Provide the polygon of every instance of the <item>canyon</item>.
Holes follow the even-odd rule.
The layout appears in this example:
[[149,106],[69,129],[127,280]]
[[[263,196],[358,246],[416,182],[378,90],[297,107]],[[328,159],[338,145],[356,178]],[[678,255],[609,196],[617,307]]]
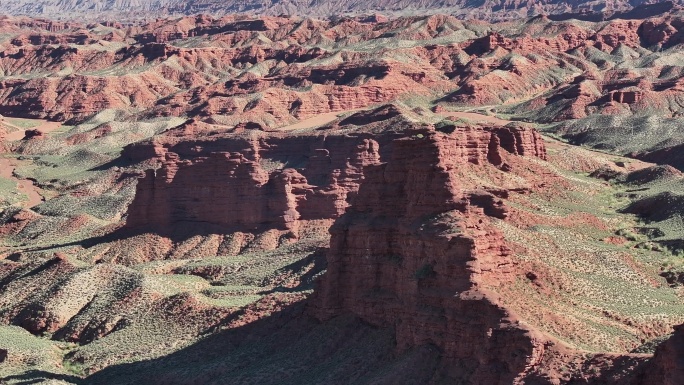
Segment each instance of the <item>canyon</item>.
[[[684,271],[681,220],[684,177],[676,151],[684,142],[677,128],[681,117],[681,35],[684,16],[675,4],[642,7],[616,2],[599,17],[556,1],[537,8],[563,11],[516,20],[489,22],[440,14],[396,17],[354,15],[321,19],[279,15],[302,4],[236,4],[219,12],[213,2],[190,3],[181,11],[174,2],[138,5],[161,16],[204,11],[215,13],[122,23],[102,20],[119,5],[94,4],[99,23],[75,20],[51,21],[20,16],[0,18],[0,381],[111,384],[324,384],[681,384]],[[15,13],[79,13],[80,3],[32,4],[9,2]],[[496,20],[501,3],[487,2],[476,10]],[[527,15],[531,3],[515,2],[512,7]],[[278,16],[235,15],[244,9]],[[444,7],[464,7],[463,2],[441,2]],[[330,5],[321,1],[316,7],[326,13]],[[418,6],[439,9],[428,1]]]

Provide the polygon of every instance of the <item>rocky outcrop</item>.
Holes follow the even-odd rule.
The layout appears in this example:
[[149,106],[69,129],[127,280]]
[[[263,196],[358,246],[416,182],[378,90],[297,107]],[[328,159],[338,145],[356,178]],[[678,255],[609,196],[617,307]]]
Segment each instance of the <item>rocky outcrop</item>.
[[21,35],[11,40],[11,44],[16,46],[35,45],[43,45],[52,44],[65,45],[72,44],[81,45],[92,44],[98,41],[86,31],[83,31],[70,34],[31,34]]
[[[208,158],[199,159],[194,162],[180,162],[176,154],[168,153],[161,169],[147,171],[146,176],[139,182],[136,197],[129,208],[128,225],[134,227],[145,224],[167,226],[173,223],[172,217],[182,221],[251,228],[259,226],[265,218],[278,215],[269,211],[266,185],[269,180],[268,176],[255,162],[249,161],[239,154],[217,153]],[[274,221],[276,226],[284,228],[297,218],[292,215],[288,217],[281,215],[278,221]],[[282,208],[286,196],[280,196],[281,200],[273,203],[274,209]],[[284,186],[276,186],[275,180],[269,189],[273,191]],[[276,196],[268,196],[272,200]]]
[[638,102],[642,100],[644,96],[644,93],[639,91],[617,91],[610,94],[613,101],[620,103],[633,104]]
[[[495,279],[502,285],[512,282],[514,267],[508,257],[510,252],[499,233],[488,225],[488,217],[505,218],[506,212],[498,197],[506,192],[474,189],[455,175],[455,171],[498,162],[497,152],[535,146],[510,146],[506,136],[511,133],[506,130],[480,131],[468,129],[447,134],[428,132],[395,141],[391,159],[368,166],[364,169],[365,179],[352,205],[331,229],[332,239],[328,259],[328,269],[315,295],[313,313],[322,320],[350,312],[373,324],[396,328],[397,348],[402,351],[424,344],[433,344],[442,350],[446,377],[472,383],[509,384],[537,364],[544,352],[546,340],[517,323],[515,316],[499,306],[496,295],[481,287],[484,281]],[[543,157],[543,145],[536,145],[537,151],[528,154]]]
[[681,31],[684,25],[680,19],[672,19],[666,18],[665,20],[661,19],[647,20],[639,26],[638,33],[644,45],[651,47],[668,48],[684,42],[684,35]]
[[[440,349],[440,361],[434,378],[447,383],[494,384],[608,384],[629,383],[649,357],[642,354],[592,354],[573,348],[545,333],[517,315],[500,296],[499,290],[516,284],[519,279],[537,282],[543,271],[530,272],[513,254],[521,251],[513,251],[496,222],[509,220],[509,210],[504,202],[514,191],[482,186],[482,175],[497,180],[496,174],[513,173],[531,166],[530,158],[544,157],[544,146],[527,142],[522,148],[534,148],[521,157],[515,146],[503,146],[511,128],[472,129],[464,128],[440,132],[427,130],[394,141],[391,155],[364,168],[364,179],[350,206],[332,227],[327,271],[322,277],[310,303],[309,312],[323,322],[345,314],[352,314],[373,325],[394,330],[397,355],[428,345]],[[661,348],[649,365],[651,378],[644,374],[636,384],[653,384],[678,378],[677,360],[681,357],[676,336]],[[496,154],[513,166],[494,170],[499,164]],[[532,130],[521,130],[527,138],[535,137]]]
[[680,325],[675,328],[674,334],[657,348],[653,358],[642,367],[636,378],[632,381],[631,385],[648,385],[652,384],[673,385],[681,384],[684,377],[684,325]]
[[[149,170],[138,184],[135,198],[128,210],[127,227],[148,230],[169,230],[178,225],[194,226],[199,232],[208,229],[219,229],[223,232],[243,231],[256,232],[274,229],[289,232],[289,236],[296,237],[300,220],[334,219],[340,216],[347,206],[346,198],[357,191],[364,166],[379,159],[377,142],[367,139],[358,139],[355,148],[337,148],[342,154],[331,154],[325,147],[315,149],[309,158],[307,168],[298,170],[290,168],[278,169],[268,172],[261,166],[259,154],[255,160],[248,159],[240,153],[212,152],[207,156],[182,161],[176,153],[166,152],[161,169]],[[344,157],[344,167],[334,168],[332,158]],[[313,186],[302,173],[318,184]]]
[[37,139],[41,139],[44,138],[44,134],[42,131],[35,129],[28,129],[30,130],[25,130],[25,132],[23,140]]
[[[299,220],[335,219],[342,215],[359,188],[366,166],[379,162],[383,153],[385,157],[395,150],[395,138],[421,134],[421,127],[409,123],[403,130],[385,132],[379,135],[371,135],[362,132],[356,135],[336,135],[334,131],[290,137],[275,133],[251,142],[232,134],[211,141],[171,142],[165,145],[157,143],[139,144],[127,147],[124,155],[138,161],[163,156],[161,168],[147,171],[137,186],[136,195],[128,210],[127,227],[142,229],[169,229],[180,223],[195,223],[197,227],[207,226],[229,231],[262,231],[266,229],[275,229],[292,232],[296,236]],[[457,127],[453,126],[453,151],[466,162],[477,164],[492,164],[507,169],[502,152],[546,158],[542,139],[536,131],[519,127]],[[352,120],[363,117],[380,125],[386,124],[385,120],[395,118],[392,106],[376,109],[376,115],[365,113]],[[492,197],[473,192],[473,200],[486,203]],[[279,167],[272,169],[269,165],[283,162],[296,164],[295,168]]]

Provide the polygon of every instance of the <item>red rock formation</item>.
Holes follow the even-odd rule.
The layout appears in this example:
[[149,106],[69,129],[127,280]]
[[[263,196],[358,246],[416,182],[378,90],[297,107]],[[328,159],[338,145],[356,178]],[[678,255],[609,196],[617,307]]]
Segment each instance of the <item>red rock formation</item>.
[[[300,220],[331,219],[339,217],[347,207],[346,198],[357,190],[364,166],[379,159],[377,142],[361,139],[356,147],[341,147],[337,149],[341,153],[332,155],[336,160],[331,159],[330,150],[323,148],[315,149],[309,161],[309,166],[303,172],[322,184],[317,186],[311,185],[301,173],[293,169],[275,170],[269,174],[261,166],[258,159],[250,160],[239,153],[210,152],[208,157],[196,157],[192,160],[181,161],[177,154],[167,151],[161,169],[147,171],[145,177],[139,181],[135,198],[128,210],[127,228],[169,230],[175,225],[194,223],[195,228],[219,228],[223,231],[263,231],[269,229],[288,231],[296,237]],[[313,137],[303,145],[312,145],[317,139]],[[340,168],[333,168],[341,159],[345,165]]]
[[596,33],[596,34],[592,39],[596,41],[596,45],[599,49],[604,48],[616,48],[618,45],[623,44],[630,47],[640,47],[640,40],[637,32],[640,22],[633,20],[620,20],[616,21],[612,21]]
[[619,103],[633,104],[638,102],[642,100],[644,96],[644,93],[639,91],[618,91],[611,93],[611,99]]
[[[136,109],[142,117],[185,116],[232,127],[242,122],[254,122],[267,129],[324,113],[349,110],[388,102],[408,93],[431,97],[457,90],[445,100],[472,105],[528,102],[520,109],[542,121],[584,117],[597,112],[609,114],[676,109],[682,88],[677,75],[655,60],[648,71],[623,72],[614,70],[614,63],[593,60],[597,48],[612,55],[643,56],[644,47],[655,52],[682,42],[681,18],[673,16],[644,20],[615,20],[605,23],[552,22],[541,16],[521,26],[519,34],[511,35],[494,23],[483,37],[481,25],[442,15],[381,20],[342,18],[327,21],[281,17],[228,16],[219,19],[201,15],[172,20],[160,20],[126,28],[114,25],[106,32],[96,25],[83,26],[75,24],[55,26],[10,19],[0,24],[15,41],[0,51],[0,68],[5,76],[0,85],[0,113],[16,116],[80,122],[103,109]],[[343,47],[364,42],[373,45],[390,36],[394,39],[428,42],[408,48],[389,48],[389,54],[363,50],[347,50]],[[440,39],[456,32],[473,35],[444,46]],[[189,48],[173,41],[195,37],[203,43]],[[112,47],[111,42],[124,43],[121,49],[93,49],[89,46]],[[576,84],[579,72],[586,82]],[[633,86],[642,88],[643,95],[634,92]],[[139,44],[124,44],[134,38]]]
[[681,385],[684,381],[684,325],[680,325],[675,328],[674,334],[657,348],[654,357],[642,367],[631,385]]
[[472,190],[454,176],[454,170],[500,162],[499,151],[525,149],[532,156],[544,156],[543,145],[530,140],[536,134],[521,135],[527,139],[524,143],[512,141],[513,133],[507,129],[481,130],[464,129],[448,135],[426,131],[413,137],[396,140],[389,162],[367,166],[364,171],[366,177],[348,212],[333,225],[328,270],[315,294],[313,311],[322,320],[347,312],[355,314],[371,324],[396,327],[397,347],[402,351],[423,344],[434,344],[443,351],[445,376],[471,383],[509,384],[539,362],[548,341],[517,323],[514,316],[499,306],[495,295],[478,286],[485,280],[496,280],[501,286],[514,279],[513,266],[506,256],[510,253],[500,234],[487,225],[487,215],[502,218],[507,216],[496,195],[503,193]]
[[671,47],[681,43],[684,41],[684,36],[681,31],[684,25],[680,19],[663,20],[655,19],[645,21],[641,24],[638,30],[638,34],[646,46],[659,46],[663,48]]
[[23,140],[38,139],[44,138],[44,134],[40,130],[34,129],[28,129],[30,130],[26,130],[24,136]]
[[[246,160],[241,154],[216,153],[207,158],[183,162],[174,153],[167,153],[162,168],[156,171],[152,170],[147,171],[146,176],[139,182],[135,199],[129,208],[127,225],[131,227],[146,225],[165,227],[176,221],[194,222],[198,225],[205,224],[221,225],[230,228],[255,229],[269,218],[274,218],[273,226],[286,230],[299,216],[295,213],[288,213],[288,197],[284,192],[287,179],[279,178],[273,181],[272,186],[267,186],[269,177],[256,162]],[[267,190],[271,190],[272,194],[268,194]]]
[[[133,228],[171,228],[173,224],[183,222],[196,222],[234,231],[243,231],[267,228],[286,230],[295,229],[297,220],[334,219],[343,214],[350,200],[355,195],[364,176],[364,167],[378,162],[382,153],[388,154],[392,151],[394,138],[415,134],[419,128],[414,124],[402,123],[399,110],[392,106],[384,106],[373,111],[358,113],[339,123],[343,127],[349,124],[365,122],[364,131],[373,124],[384,128],[392,120],[399,131],[389,130],[374,136],[363,133],[357,136],[335,134],[335,129],[298,136],[290,136],[275,132],[262,135],[258,141],[248,140],[234,133],[206,140],[189,140],[182,137],[136,144],[126,147],[123,156],[135,161],[163,158],[161,170],[148,171],[138,184],[136,196],[128,211],[127,226]],[[454,137],[467,145],[454,148],[461,157],[475,164],[493,163],[505,170],[511,167],[503,162],[503,152],[546,158],[542,139],[536,131],[510,125],[510,127],[450,127]],[[291,162],[297,165],[297,170],[278,170],[266,172],[261,165],[271,162]],[[262,206],[264,201],[275,202],[270,206]],[[245,198],[250,204],[236,204]]]
[[[590,382],[600,377],[608,383],[620,383],[628,372],[646,358],[641,356],[598,355],[589,361],[579,352],[521,322],[513,312],[507,309],[492,288],[513,284],[517,276],[537,277],[517,265],[500,232],[491,224],[492,218],[505,219],[509,215],[501,200],[509,195],[507,190],[484,189],[467,175],[484,175],[503,159],[513,163],[512,170],[525,168],[525,160],[508,153],[521,154],[517,149],[524,148],[529,157],[544,157],[544,145],[534,141],[534,131],[521,129],[515,146],[508,138],[515,136],[511,128],[459,128],[447,134],[426,130],[394,141],[390,157],[366,167],[360,190],[345,214],[333,225],[327,271],[315,292],[310,311],[322,321],[350,312],[373,325],[395,329],[397,348],[401,353],[425,344],[438,346],[442,359],[439,374],[445,381],[482,384],[555,384],[571,382],[571,378],[557,371],[566,365],[585,368],[578,375]],[[586,368],[601,368],[592,372]]]
[[16,46],[37,45],[57,44],[62,45],[74,44],[81,45],[92,44],[97,41],[87,30],[70,34],[33,34],[21,35],[11,40],[11,44]]
[[[520,146],[503,145],[511,134],[510,128],[473,129],[465,128],[445,134],[428,130],[394,141],[390,158],[365,166],[363,184],[348,210],[331,228],[331,246],[327,256],[328,268],[313,296],[309,311],[323,321],[349,312],[374,325],[395,330],[396,348],[400,354],[423,345],[435,345],[442,354],[436,377],[448,383],[497,384],[563,384],[581,380],[591,384],[627,383],[634,368],[647,360],[645,355],[595,355],[590,357],[534,329],[505,307],[495,290],[513,284],[520,275],[535,281],[539,276],[519,266],[492,218],[505,219],[509,215],[500,198],[508,198],[508,190],[482,189],[481,184],[468,175],[485,175],[498,163],[496,154],[513,163],[513,170],[524,167],[526,160],[507,154],[511,149],[526,148],[530,157],[544,157],[544,146],[531,140],[536,136],[532,130],[524,130]],[[569,365],[578,371],[570,375],[565,371]]]

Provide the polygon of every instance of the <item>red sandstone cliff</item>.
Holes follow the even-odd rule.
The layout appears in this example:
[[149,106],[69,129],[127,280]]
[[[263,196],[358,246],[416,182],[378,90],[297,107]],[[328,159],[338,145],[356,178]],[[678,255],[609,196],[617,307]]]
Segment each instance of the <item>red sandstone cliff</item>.
[[[448,134],[429,130],[394,141],[390,156],[364,168],[364,180],[346,212],[331,228],[331,246],[327,256],[328,268],[313,296],[310,311],[320,320],[325,321],[337,316],[350,313],[369,323],[394,330],[397,350],[402,353],[426,344],[435,346],[441,351],[441,361],[434,382],[481,384],[550,384],[573,383],[617,384],[626,381],[631,370],[645,360],[644,356],[597,355],[588,360],[585,354],[539,331],[507,308],[497,292],[497,288],[512,284],[527,271],[517,263],[500,230],[494,226],[494,221],[509,218],[508,210],[502,200],[509,197],[510,191],[484,187],[479,175],[491,175],[495,165],[501,170],[493,173],[514,173],[532,163],[520,156],[545,158],[544,146],[533,130],[512,131],[507,127],[480,129],[456,128]],[[578,368],[572,375],[563,372],[568,365]]]
[[[331,158],[330,150],[319,144],[320,148],[314,148],[308,159],[308,167],[299,171],[292,168],[279,169],[269,172],[265,171],[260,162],[260,155],[254,160],[250,160],[238,152],[210,152],[207,157],[199,157],[182,161],[176,153],[166,153],[161,169],[148,171],[138,184],[135,199],[128,208],[127,228],[168,230],[176,226],[202,228],[220,228],[222,232],[241,231],[253,232],[273,229],[287,231],[292,238],[297,236],[299,220],[335,219],[341,215],[347,206],[346,197],[357,190],[364,166],[379,159],[378,144],[374,140],[352,138],[352,143],[336,148],[332,158],[342,158],[343,162],[341,168],[334,168],[336,163]],[[314,146],[318,139],[312,136],[304,146]],[[313,186],[302,173],[318,184]]]
[[[337,135],[334,131],[300,136],[286,136],[276,133],[265,136],[258,141],[249,141],[233,134],[211,141],[170,142],[166,145],[153,143],[131,146],[126,150],[126,155],[137,160],[163,156],[161,169],[147,171],[144,178],[139,181],[135,198],[128,210],[127,227],[168,229],[180,223],[215,226],[232,231],[250,231],[268,229],[288,230],[296,234],[297,220],[335,219],[344,213],[350,199],[355,195],[364,176],[364,167],[380,161],[381,153],[396,152],[394,138],[415,135],[417,127],[409,123],[402,132],[389,131],[373,137],[365,133],[354,135]],[[545,150],[540,135],[533,130],[511,127],[453,127],[454,149],[460,157],[474,164],[491,163],[506,169],[501,152],[545,158]],[[379,120],[378,124],[394,116],[384,114],[386,108],[380,108],[374,113],[360,113],[339,124],[353,124],[354,119]],[[286,168],[267,171],[263,166],[271,161],[284,161],[298,164],[295,168]]]
[[[446,376],[476,383],[509,384],[535,364],[544,352],[544,339],[516,323],[513,316],[497,304],[496,296],[478,287],[483,271],[496,271],[502,285],[514,278],[507,257],[509,251],[499,234],[487,226],[487,215],[502,218],[507,215],[494,192],[472,190],[453,177],[452,170],[479,164],[500,163],[501,134],[508,135],[507,130],[483,131],[466,130],[448,135],[430,132],[396,141],[391,160],[366,167],[365,180],[347,212],[333,227],[328,270],[315,294],[314,313],[323,320],[348,311],[373,324],[396,327],[397,348],[402,351],[424,344],[434,344],[442,350]],[[537,148],[529,155],[544,157],[543,146],[526,141],[527,146]]]

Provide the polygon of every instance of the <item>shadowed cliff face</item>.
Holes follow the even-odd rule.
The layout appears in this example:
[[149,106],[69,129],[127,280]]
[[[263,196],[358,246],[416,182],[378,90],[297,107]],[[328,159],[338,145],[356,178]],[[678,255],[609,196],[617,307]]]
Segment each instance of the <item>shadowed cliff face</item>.
[[[505,211],[496,197],[487,193],[470,193],[465,183],[452,175],[449,170],[469,167],[491,157],[485,153],[475,158],[459,145],[473,143],[441,134],[428,134],[424,136],[396,141],[392,158],[385,163],[367,167],[365,180],[350,209],[332,228],[331,248],[328,258],[328,270],[316,294],[315,312],[322,320],[348,311],[373,324],[392,327],[396,329],[397,348],[401,351],[425,344],[433,344],[441,348],[444,368],[449,371],[448,375],[475,383],[510,384],[543,354],[544,345],[516,323],[505,310],[497,306],[495,297],[477,287],[481,271],[496,270],[501,285],[510,284],[512,270],[507,257],[510,252],[500,234],[486,227],[486,213],[505,218]],[[544,156],[542,148],[530,156]]]
[[[182,161],[176,153],[166,152],[161,169],[148,171],[138,184],[135,198],[128,209],[126,228],[138,231],[156,231],[169,234],[179,227],[188,227],[197,234],[217,231],[222,233],[241,232],[258,233],[273,230],[282,232],[283,236],[293,239],[299,238],[300,223],[318,220],[334,220],[342,214],[347,206],[347,198],[358,190],[364,165],[379,161],[379,142],[361,137],[327,139],[319,136],[302,137],[294,146],[288,146],[287,140],[265,140],[254,152],[258,160],[249,160],[239,153],[226,153],[210,152],[207,157],[198,157]],[[279,161],[298,163],[297,168],[285,168],[268,172],[263,167]]]
[[[646,357],[607,355],[589,361],[582,352],[531,326],[501,300],[501,288],[514,286],[525,270],[524,264],[516,258],[504,235],[494,223],[510,216],[502,198],[508,198],[510,192],[498,190],[474,190],[478,182],[471,177],[501,163],[502,156],[512,163],[505,170],[525,169],[528,159],[509,155],[493,156],[468,133],[455,132],[451,134],[429,133],[395,141],[392,156],[385,162],[367,166],[364,170],[364,180],[349,209],[332,227],[327,271],[320,281],[310,305],[311,314],[324,321],[343,314],[353,314],[374,325],[391,328],[395,333],[397,352],[402,353],[420,346],[433,345],[441,352],[437,377],[452,381],[479,384],[565,383],[579,376],[589,383],[619,383],[630,378],[630,373]],[[493,138],[505,138],[509,131],[494,131],[480,139],[483,145]],[[557,370],[568,365],[579,365],[585,368],[569,376]],[[529,157],[545,157],[545,148],[538,145],[527,151]],[[501,147],[489,145],[488,150],[501,151]],[[533,140],[517,142],[531,147]],[[537,275],[526,273],[529,279],[537,279]]]
[[636,385],[661,384],[668,385],[673,385],[681,383],[684,376],[684,334],[682,331],[684,326],[680,325],[675,327],[674,334],[657,348],[654,357],[642,367],[638,374],[631,384]]

